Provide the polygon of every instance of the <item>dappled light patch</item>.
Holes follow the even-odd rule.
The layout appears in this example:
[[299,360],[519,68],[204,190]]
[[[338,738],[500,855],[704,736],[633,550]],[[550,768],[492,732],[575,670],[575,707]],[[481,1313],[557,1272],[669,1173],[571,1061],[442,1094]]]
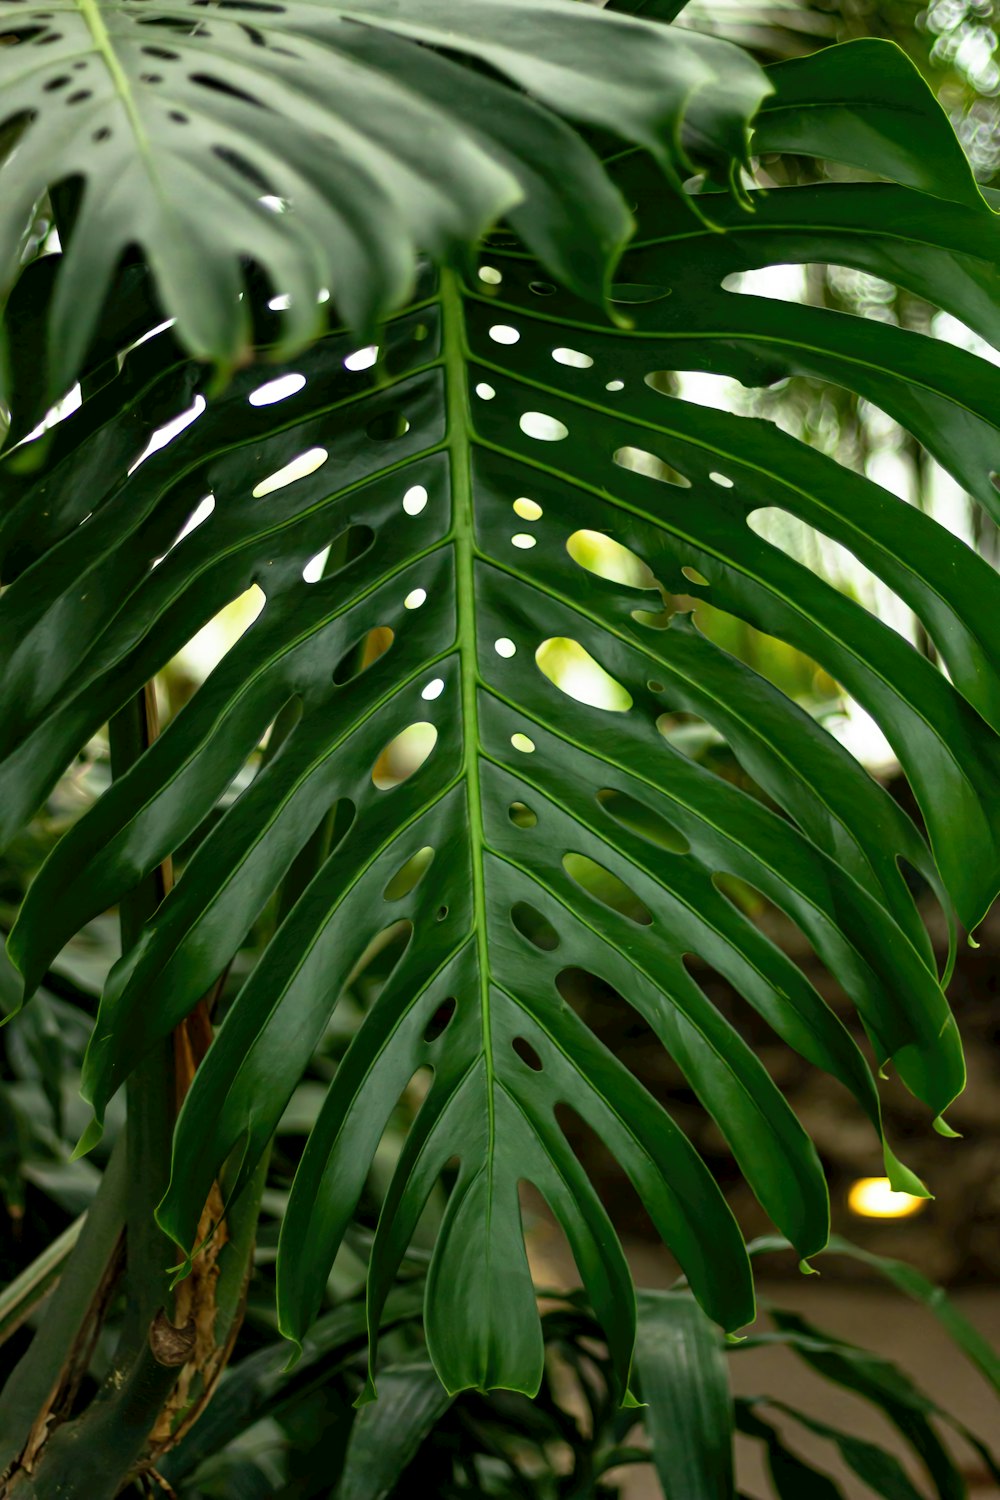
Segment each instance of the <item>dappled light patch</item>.
[[633,701],[630,693],[596,661],[579,642],[565,637],[555,637],[542,642],[535,652],[535,660],[542,674],[566,695],[586,705],[614,712],[624,712],[632,707]]
[[414,775],[426,761],[435,747],[438,737],[437,726],[427,721],[417,721],[407,726],[387,744],[379,756],[372,771],[372,782],[381,790],[393,789]]
[[613,538],[594,530],[577,530],[566,541],[566,549],[572,559],[581,567],[601,578],[639,588],[656,588],[656,580],[648,565],[633,551]]
[[589,856],[576,852],[568,852],[562,859],[563,868],[572,880],[589,895],[595,897],[615,912],[642,926],[651,925],[653,918],[647,907],[630,887],[615,874]]
[[561,441],[569,435],[569,429],[562,421],[548,414],[538,411],[524,411],[519,418],[520,429],[525,435],[536,440],[550,442]]
[[252,406],[259,407],[271,405],[285,400],[302,390],[306,384],[306,377],[298,373],[289,373],[271,379],[249,394],[248,401]]
[[406,860],[387,883],[383,891],[383,898],[387,901],[394,901],[402,899],[414,890],[429,868],[434,858],[435,851],[432,846],[424,846]]
[[691,481],[656,454],[634,446],[627,445],[617,449],[613,456],[615,464],[629,471],[660,482],[687,489],[691,488]]
[[252,489],[253,498],[261,498],[312,474],[326,463],[328,456],[327,449],[317,446],[303,452],[261,481]]
[[332,680],[337,686],[343,686],[358,676],[389,650],[395,640],[395,632],[390,626],[379,626],[364,631],[350,647],[345,650],[333,671]]
[[665,818],[642,802],[616,789],[604,788],[597,793],[597,800],[603,811],[619,825],[667,852],[678,854],[690,853],[690,844],[687,838]]

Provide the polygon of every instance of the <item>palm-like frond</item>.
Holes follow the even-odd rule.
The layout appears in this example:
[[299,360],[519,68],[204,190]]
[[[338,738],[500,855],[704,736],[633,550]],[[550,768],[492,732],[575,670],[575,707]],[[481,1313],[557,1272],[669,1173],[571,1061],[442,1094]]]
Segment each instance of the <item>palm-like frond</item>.
[[[816,1150],[762,1064],[693,978],[684,960],[696,954],[729,979],[790,1047],[843,1082],[881,1133],[873,1073],[847,1029],[801,973],[723,893],[726,875],[755,886],[797,923],[852,999],[876,1052],[938,1116],[963,1086],[961,1046],[900,861],[922,873],[973,928],[1000,884],[997,578],[967,547],[920,513],[772,427],[665,395],[662,371],[708,370],[760,385],[799,371],[849,386],[897,417],[987,506],[995,506],[1000,372],[930,339],[836,314],[728,294],[719,285],[728,272],[773,262],[832,260],[900,281],[995,338],[997,226],[977,196],[967,207],[905,186],[847,185],[769,193],[747,210],[713,194],[706,226],[632,150],[611,168],[641,227],[610,294],[633,324],[617,328],[570,287],[555,287],[521,238],[497,235],[474,270],[433,275],[384,330],[378,362],[360,369],[352,334],[330,333],[274,380],[245,369],[168,446],[136,461],[152,427],[188,407],[203,377],[165,330],[92,376],[93,394],[53,434],[39,473],[24,468],[30,445],[7,459],[12,504],[1,538],[15,578],[1,602],[7,648],[0,800],[9,827],[28,816],[79,745],[226,603],[256,581],[266,607],[165,733],[64,838],[33,885],[11,945],[30,990],[71,932],[182,845],[196,844],[179,881],[110,980],[87,1059],[84,1084],[97,1116],[148,1047],[182,1020],[222,971],[306,844],[329,826],[333,845],[234,1002],[182,1108],[162,1224],[188,1253],[214,1179],[236,1193],[254,1170],[343,988],[374,939],[405,922],[407,944],[340,1066],[299,1167],[282,1235],[278,1293],[283,1331],[298,1340],[310,1325],[390,1112],[415,1073],[433,1074],[382,1209],[368,1280],[371,1333],[433,1183],[455,1172],[427,1284],[427,1341],[445,1386],[537,1388],[544,1353],[520,1225],[519,1185],[534,1182],[564,1228],[626,1390],[636,1311],[623,1251],[556,1115],[567,1105],[610,1145],[707,1312],[729,1330],[752,1318],[754,1291],[741,1235],[718,1185],[666,1110],[591,1033],[569,999],[568,970],[596,974],[644,1017],[713,1115],[765,1211],[804,1257],[823,1247],[829,1226],[826,1187]],[[664,629],[663,598],[694,592],[806,652],[852,692],[892,742],[920,806],[931,848],[885,791],[808,715],[675,614]],[[841,542],[911,604],[949,667],[949,682],[897,634],[757,534],[754,514],[775,506]],[[664,738],[657,721],[680,710],[715,725],[766,795],[758,799],[715,777]],[[946,122],[930,100],[913,144],[926,163],[950,158]],[[424,760],[403,779],[387,776],[384,752],[418,724]],[[232,807],[213,817],[220,800],[273,723],[266,763]],[[590,664],[591,703],[560,689],[559,650]],[[893,173],[900,149],[874,123],[872,169]],[[390,645],[373,661],[358,649],[377,627]],[[325,577],[309,584],[309,562],[330,547]],[[894,1182],[917,1186],[885,1147]],[[617,544],[593,557],[592,533]],[[828,154],[847,154],[831,127]]]

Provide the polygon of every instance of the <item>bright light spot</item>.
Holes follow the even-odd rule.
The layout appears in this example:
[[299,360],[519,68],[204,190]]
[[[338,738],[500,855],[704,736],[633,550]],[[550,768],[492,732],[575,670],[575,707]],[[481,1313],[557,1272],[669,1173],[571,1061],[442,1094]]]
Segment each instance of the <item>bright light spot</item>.
[[288,204],[286,200],[280,197],[273,195],[263,195],[257,200],[265,207],[276,213],[282,213],[286,212],[288,208]]
[[426,506],[428,498],[428,493],[425,487],[417,485],[408,489],[403,498],[403,508],[406,514],[413,516],[420,514]]
[[519,549],[526,550],[533,548],[536,544],[536,537],[524,533],[520,533],[512,536],[511,540],[513,545]]
[[22,441],[29,442],[40,436],[51,427],[77,410],[81,407],[82,397],[80,384],[75,384],[63,399],[50,408],[43,419]]
[[830,734],[862,764],[873,773],[890,773],[899,767],[896,754],[877,721],[852,699],[848,698],[844,704],[842,713],[824,717],[823,724]]
[[256,584],[226,606],[181,648],[174,660],[186,675],[199,685],[204,680],[258,616],[265,604],[265,596]]
[[553,638],[541,643],[535,654],[535,660],[542,673],[557,687],[568,696],[586,705],[615,712],[624,712],[632,707],[633,699],[627,690],[601,666],[579,642],[568,638]]
[[253,498],[260,498],[314,472],[324,464],[327,458],[327,450],[319,447],[305,451],[292,460],[286,465],[263,480],[252,490]]
[[481,399],[490,400],[494,398],[496,394],[495,389],[489,383],[481,382],[476,385],[475,392]]
[[200,501],[176,539],[174,546],[190,533],[206,519],[213,511],[216,503],[214,495],[209,494]]
[[191,407],[155,431],[150,438],[145,449],[127,471],[130,476],[152,454],[165,446],[176,436],[196,419],[206,409],[206,402],[203,396],[197,394]]
[[552,350],[552,358],[557,362],[570,367],[585,369],[593,366],[594,362],[593,358],[586,354],[570,348],[559,347]]
[[713,471],[709,475],[709,479],[718,485],[724,488],[732,488],[734,483],[732,479],[721,473]]
[[478,275],[480,280],[490,285],[499,285],[502,281],[502,273],[497,269],[491,266],[485,265],[479,269]]
[[[201,500],[167,551],[172,551],[178,544],[210,515],[215,507],[215,496],[211,494]],[[163,560],[166,553],[154,560],[153,567],[158,566]],[[90,519],[88,515],[84,520]]]
[[328,288],[321,288],[317,296],[317,302],[321,304],[330,301],[331,293]]
[[305,582],[311,584],[319,581],[322,577],[331,548],[327,546],[308,561],[302,571],[302,577]]
[[568,437],[568,428],[560,421],[544,413],[528,411],[522,414],[519,420],[520,429],[528,436],[543,441],[558,441]]
[[438,730],[431,722],[422,721],[408,726],[388,744],[378,758],[372,771],[373,784],[380,790],[393,788],[416,772],[426,760],[437,742]]
[[255,407],[270,405],[290,397],[302,389],[306,383],[305,375],[291,373],[273,379],[251,393],[248,399],[250,404]]
[[513,502],[513,509],[518,516],[527,521],[535,521],[541,518],[543,511],[542,507],[536,502],[526,497],[520,497]]
[[426,590],[422,588],[418,588],[408,593],[404,600],[404,607],[408,609],[416,609],[422,606],[426,600],[427,596]]
[[606,384],[606,390],[610,392],[616,392],[622,390],[624,387],[624,382],[621,380],[612,380]]
[[495,641],[495,651],[503,658],[510,658],[514,656],[516,652],[516,647],[513,641],[508,638],[500,638]]
[[532,753],[535,749],[535,744],[530,738],[522,733],[515,733],[511,738],[511,743],[514,748],[524,753]]
[[801,303],[807,301],[807,273],[804,265],[787,264],[766,266],[742,272],[731,273],[724,278],[722,284],[724,290],[781,301]]
[[905,1192],[892,1191],[888,1178],[882,1177],[860,1178],[851,1185],[848,1195],[848,1204],[852,1212],[862,1217],[883,1218],[901,1218],[920,1212],[925,1208],[928,1200]]
[[521,336],[517,329],[509,325],[498,324],[492,326],[489,331],[489,335],[492,340],[503,345],[512,345],[517,343]]
[[421,693],[422,700],[430,701],[434,701],[440,696],[444,689],[444,680],[440,678],[435,678],[425,686]]
[[368,346],[351,354],[344,359],[344,367],[351,371],[361,371],[371,367],[376,363],[378,356],[378,346]]
[[268,303],[269,310],[276,311],[287,310],[291,305],[291,298],[289,294],[281,294],[272,298]]

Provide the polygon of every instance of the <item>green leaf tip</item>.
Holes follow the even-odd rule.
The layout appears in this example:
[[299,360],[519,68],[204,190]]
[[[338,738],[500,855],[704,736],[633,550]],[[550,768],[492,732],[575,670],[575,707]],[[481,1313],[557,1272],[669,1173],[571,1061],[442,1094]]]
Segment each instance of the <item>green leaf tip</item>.
[[77,1161],[90,1152],[96,1146],[103,1136],[103,1123],[95,1116],[89,1123],[81,1136],[70,1157],[70,1161]]
[[803,1258],[798,1261],[798,1269],[801,1274],[809,1276],[817,1276],[821,1274],[817,1268],[811,1265],[807,1259]]
[[956,1130],[947,1123],[943,1115],[938,1115],[933,1122],[933,1128],[940,1135],[946,1138],[953,1139],[962,1139],[962,1133]]
[[883,1143],[883,1157],[886,1174],[893,1192],[904,1192],[914,1197],[930,1199],[934,1196],[919,1177],[895,1156],[887,1143]]

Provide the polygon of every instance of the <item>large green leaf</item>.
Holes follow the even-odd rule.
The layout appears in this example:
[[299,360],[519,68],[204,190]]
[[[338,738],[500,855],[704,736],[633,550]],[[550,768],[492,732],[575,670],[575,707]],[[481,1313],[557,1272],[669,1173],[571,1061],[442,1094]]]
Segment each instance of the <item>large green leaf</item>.
[[[660,372],[702,368],[761,384],[799,370],[848,385],[899,417],[985,503],[992,503],[1000,373],[971,355],[875,323],[723,292],[721,277],[754,265],[837,258],[918,288],[992,334],[993,216],[897,186],[773,192],[746,222],[713,193],[710,206],[730,231],[707,233],[639,152],[613,163],[616,186],[638,209],[640,236],[611,289],[634,323],[618,329],[570,286],[555,287],[521,239],[503,230],[469,273],[427,274],[411,306],[386,324],[376,364],[342,331],[323,338],[277,378],[244,368],[200,410],[206,377],[164,329],[115,362],[93,358],[87,400],[41,444],[12,449],[5,466],[1,810],[6,831],[27,818],[83,742],[224,605],[256,581],[266,606],[164,734],[61,841],[33,885],[10,945],[30,992],[70,934],[173,852],[185,850],[181,878],[108,982],[84,1071],[97,1136],[108,1101],[141,1058],[211,987],[306,846],[320,843],[334,805],[333,843],[230,1008],[182,1109],[161,1223],[189,1256],[212,1181],[248,1182],[352,972],[384,933],[406,934],[396,965],[353,1038],[301,1159],[283,1228],[278,1271],[281,1328],[300,1341],[323,1303],[328,1273],[397,1100],[418,1073],[426,1093],[382,1206],[367,1285],[372,1341],[397,1267],[436,1180],[452,1188],[426,1283],[429,1352],[444,1386],[538,1388],[543,1346],[520,1226],[519,1185],[534,1182],[566,1232],[626,1393],[634,1330],[634,1294],[619,1242],[573,1148],[563,1105],[599,1133],[621,1163],[708,1314],[729,1330],[753,1317],[753,1290],[743,1240],[718,1185],[663,1106],[595,1036],[573,1004],[573,971],[595,975],[641,1014],[715,1119],[764,1210],[804,1257],[827,1241],[828,1195],[816,1151],[766,1069],[687,968],[693,954],[727,978],[791,1048],[841,1081],[882,1134],[873,1074],[846,1027],[803,974],[727,896],[726,876],[754,886],[794,921],[852,1000],[877,1054],[937,1116],[965,1077],[957,1035],[900,859],[924,875],[972,928],[1000,885],[1000,755],[995,573],[932,520],[771,426],[667,396]],[[885,730],[911,782],[931,843],[826,730],[677,613],[663,629],[663,599],[694,592],[804,651],[847,687]],[[906,641],[747,524],[775,507],[844,542],[913,607],[949,667],[949,681]],[[761,791],[754,797],[688,758],[659,727],[671,712],[700,715],[725,736]],[[386,749],[415,724],[424,760],[388,775]],[[901,257],[882,204],[905,206],[921,242]],[[272,724],[273,742],[244,792],[222,801]],[[278,322],[250,284],[259,338],[279,338]],[[146,449],[151,430],[186,412],[187,426]],[[534,187],[533,205],[560,202],[557,174]],[[922,1190],[884,1147],[894,1184]],[[383,655],[360,648],[379,626]]]
[[[252,256],[288,304],[281,345],[289,350],[316,335],[327,321],[323,299],[331,296],[343,321],[363,335],[412,291],[416,251],[456,258],[503,214],[559,280],[601,300],[606,266],[627,236],[630,217],[591,150],[559,117],[605,129],[651,150],[676,184],[680,165],[670,145],[686,120],[691,148],[710,163],[745,154],[745,122],[769,87],[757,65],[727,44],[561,0],[463,0],[459,21],[450,0],[284,0],[268,5],[236,0],[208,11],[199,0],[75,0],[53,8],[39,0],[15,0],[0,12],[0,292],[14,280],[35,206],[50,187],[71,180],[83,186],[51,310],[54,394],[76,374],[119,257],[138,244],[188,350],[229,364],[246,357],[251,339],[240,258]],[[572,209],[578,237],[568,250],[564,224],[536,188],[555,174]]]

